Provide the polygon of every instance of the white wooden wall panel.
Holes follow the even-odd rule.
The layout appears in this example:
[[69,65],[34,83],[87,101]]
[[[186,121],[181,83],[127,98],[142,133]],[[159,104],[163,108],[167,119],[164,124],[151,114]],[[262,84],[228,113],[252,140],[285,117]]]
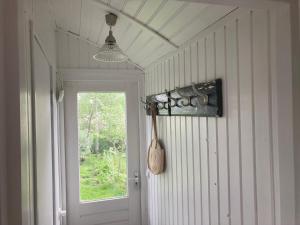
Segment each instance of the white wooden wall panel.
[[97,53],[97,48],[93,45],[65,33],[58,31],[56,32],[57,52],[57,64],[58,68],[77,68],[77,69],[81,68],[88,69],[86,68],[109,69],[137,69],[137,67],[132,64],[126,62],[122,63],[104,63],[96,61],[92,57]]
[[[149,225],[156,225],[242,225],[271,225],[278,224],[275,220],[274,179],[272,111],[272,85],[271,80],[277,75],[271,72],[271,57],[270,53],[271,33],[271,23],[269,11],[260,10],[248,10],[240,9],[236,14],[216,25],[198,38],[172,55],[164,58],[147,68],[146,75],[146,95],[152,94],[176,87],[218,78],[223,79],[224,113],[223,118],[187,117],[158,117],[159,135],[166,149],[167,167],[166,172],[159,176],[149,175],[148,183],[149,187]],[[150,135],[151,124],[148,120],[148,139]]]
[[272,113],[270,109],[271,105],[270,98],[271,96],[269,75],[270,77],[270,57],[269,53],[270,51],[269,47],[270,43],[268,42],[269,34],[267,31],[269,31],[269,15],[258,12],[253,12],[253,24],[256,28],[253,32],[253,65],[254,87],[254,93],[255,121],[255,142],[257,151],[256,158],[257,193],[258,203],[258,222],[264,224],[274,224],[274,216],[273,201],[274,197],[272,181],[273,179],[273,171],[271,171],[272,163],[272,146],[271,139],[272,129],[270,121],[272,117]]
[[240,19],[238,32],[239,42],[238,47],[239,61],[239,65],[240,107],[240,126],[241,150],[242,148],[241,157],[241,163],[243,166],[242,175],[242,193],[251,193],[251,195],[244,195],[243,202],[243,208],[244,224],[256,224],[257,220],[255,216],[256,204],[256,193],[254,169],[255,151],[251,151],[254,149],[254,137],[253,122],[254,122],[252,90],[253,86],[252,82],[251,65],[252,60],[251,51],[251,41],[252,31],[250,28],[253,14],[252,13]]

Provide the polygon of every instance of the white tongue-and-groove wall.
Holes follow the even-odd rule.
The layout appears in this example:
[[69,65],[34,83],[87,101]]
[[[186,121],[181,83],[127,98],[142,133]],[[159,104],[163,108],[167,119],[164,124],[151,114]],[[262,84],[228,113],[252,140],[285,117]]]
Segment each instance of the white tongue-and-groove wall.
[[[218,78],[223,79],[224,113],[223,118],[173,117],[158,117],[159,135],[166,149],[167,166],[164,174],[157,176],[149,174],[148,183],[149,225],[213,225],[217,224],[226,225],[270,225],[281,224],[279,200],[277,164],[278,148],[273,123],[276,101],[274,93],[276,88],[276,72],[272,69],[274,65],[272,48],[274,29],[273,19],[270,12],[263,10],[247,10],[239,9],[231,15],[204,31],[198,38],[176,53],[158,61],[146,69],[146,95],[150,95],[190,84]],[[151,131],[150,118],[147,118],[147,137],[149,145]],[[291,189],[282,191],[293,191],[293,186],[291,182]],[[292,115],[286,115],[289,119]]]

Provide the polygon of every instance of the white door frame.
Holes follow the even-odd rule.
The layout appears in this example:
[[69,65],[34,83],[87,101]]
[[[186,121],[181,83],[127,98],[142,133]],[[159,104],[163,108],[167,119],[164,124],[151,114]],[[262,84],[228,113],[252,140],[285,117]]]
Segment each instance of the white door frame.
[[[59,74],[60,74],[64,82],[71,81],[82,81],[80,82],[97,81],[104,82],[110,81],[127,80],[136,83],[138,87],[138,93],[137,100],[144,96],[144,72],[137,70],[117,70],[79,69],[65,69],[59,70]],[[146,169],[146,153],[145,130],[145,113],[143,108],[139,103],[139,135],[140,133],[139,139],[140,161],[140,165],[141,193],[141,217],[142,225],[147,225],[147,194]],[[60,115],[63,115],[62,111],[64,107],[60,107]],[[66,193],[62,193],[62,196],[66,196]],[[67,179],[64,176],[63,179]]]
[[[47,66],[49,70],[49,93],[48,93],[50,97],[49,101],[50,119],[49,124],[50,122],[49,134],[51,135],[50,146],[50,150],[51,150],[50,154],[52,158],[51,168],[52,194],[53,197],[52,202],[53,220],[52,224],[56,224],[55,217],[55,178],[54,174],[55,168],[54,169],[55,164],[54,151],[55,151],[54,142],[53,118],[53,71],[52,67],[41,45],[37,36],[34,36],[33,45],[35,45],[46,62]],[[39,140],[35,137],[38,135],[36,130],[39,126],[36,126],[37,115],[36,112],[37,108],[36,102],[38,97],[36,91],[37,88],[35,82],[35,76],[39,76],[42,74],[34,74],[34,68],[31,74],[33,74],[32,81],[32,103],[33,103],[32,107],[32,111],[33,133],[34,133],[33,138],[33,164],[34,188],[37,190],[38,180],[37,174],[40,169],[38,166],[37,153],[38,149],[37,148],[37,144]],[[35,221],[37,224],[39,216],[40,208],[38,204],[38,191],[35,191],[34,194],[34,203]],[[33,58],[32,56],[33,66],[36,59],[34,55],[35,51],[32,52]],[[45,207],[49,204],[43,199],[41,199],[42,203]],[[45,213],[45,210],[40,212]]]
[[29,21],[30,37],[30,41],[31,63],[31,75],[29,80],[31,89],[30,90],[31,94],[29,99],[31,106],[30,120],[31,122],[30,126],[31,132],[32,150],[30,159],[32,160],[29,170],[31,170],[30,186],[32,184],[32,196],[28,196],[32,198],[32,202],[28,202],[28,204],[31,204],[33,217],[29,219],[33,220],[37,223],[38,212],[36,183],[37,179],[35,170],[40,168],[36,168],[35,155],[37,150],[35,144],[36,141],[35,132],[35,101],[34,68],[34,63],[35,61],[33,47],[35,43],[41,52],[45,59],[47,63],[49,68],[50,90],[50,120],[51,146],[52,168],[52,192],[53,197],[52,201],[53,217],[53,225],[59,224],[57,215],[58,207],[58,198],[59,200],[57,183],[58,173],[57,148],[56,133],[56,107],[55,84],[56,79],[54,67],[50,60],[48,55],[38,34],[36,33],[33,21]]

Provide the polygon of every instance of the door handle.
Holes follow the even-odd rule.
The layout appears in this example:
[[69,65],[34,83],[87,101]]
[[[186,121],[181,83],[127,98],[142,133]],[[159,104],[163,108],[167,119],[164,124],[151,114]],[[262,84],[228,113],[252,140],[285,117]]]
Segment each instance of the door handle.
[[134,182],[136,186],[138,186],[140,182],[140,179],[139,172],[135,171],[137,172],[134,172],[134,177],[132,178],[128,178],[128,181],[133,182]]
[[59,208],[58,212],[57,212],[59,220],[62,221],[62,218],[65,217],[66,217],[66,212],[67,214],[66,210],[61,210],[63,209]]

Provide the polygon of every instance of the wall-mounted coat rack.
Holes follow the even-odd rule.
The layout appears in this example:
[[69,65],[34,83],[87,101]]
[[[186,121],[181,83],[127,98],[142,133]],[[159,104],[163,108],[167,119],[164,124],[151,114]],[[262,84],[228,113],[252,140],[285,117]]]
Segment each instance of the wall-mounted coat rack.
[[163,93],[152,95],[146,97],[146,101],[140,100],[145,105],[145,109],[147,113],[147,115],[151,115],[150,106],[154,104],[157,109],[157,116],[188,116],[211,117],[220,117],[223,115],[222,92],[222,79],[216,79],[208,82],[196,84],[192,83],[192,85],[180,88],[175,88],[175,90],[167,91],[167,90]]

